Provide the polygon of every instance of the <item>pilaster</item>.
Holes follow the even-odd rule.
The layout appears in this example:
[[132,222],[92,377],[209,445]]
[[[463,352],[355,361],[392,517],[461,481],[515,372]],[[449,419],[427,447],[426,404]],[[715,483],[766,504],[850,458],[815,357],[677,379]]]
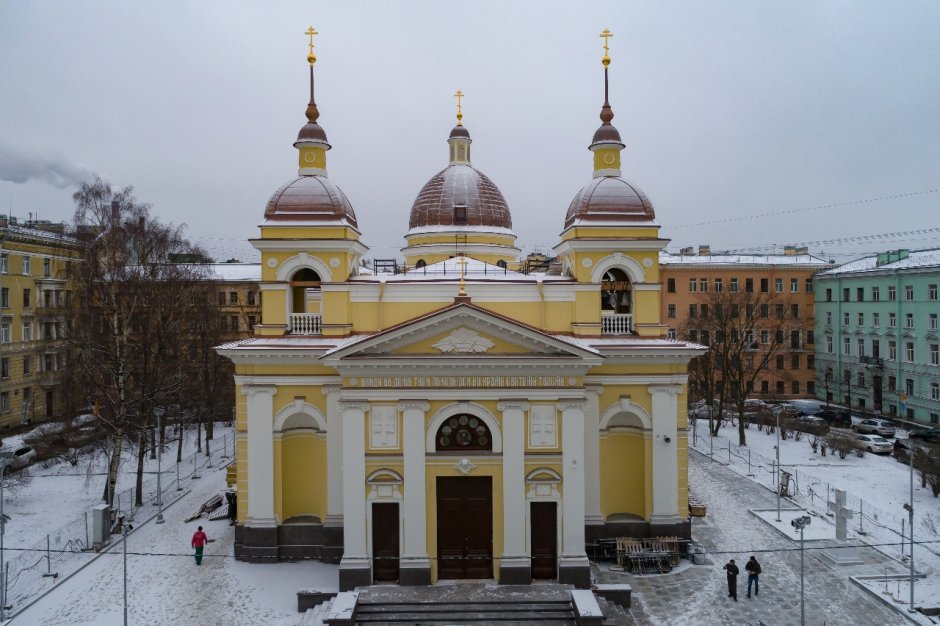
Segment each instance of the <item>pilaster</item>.
[[403,501],[403,525],[404,545],[400,561],[399,578],[401,585],[429,585],[431,581],[431,568],[427,550],[426,509],[425,415],[431,406],[427,401],[403,401],[398,404],[398,410],[402,413],[403,429],[402,447],[403,451],[404,488]]
[[366,402],[341,402],[343,430],[342,443],[344,463],[343,494],[343,530],[344,550],[339,569],[339,583],[340,591],[347,591],[372,582],[371,561],[367,553],[365,482],[365,415],[370,407]]
[[584,463],[585,485],[585,525],[603,525],[600,500],[600,469],[599,422],[600,416],[599,401],[603,386],[586,386],[586,397],[587,401],[584,418],[584,440],[585,454]]
[[531,580],[531,560],[526,542],[526,521],[528,517],[527,504],[525,496],[525,443],[526,415],[530,405],[524,400],[513,400],[500,401],[496,406],[502,413],[503,441],[503,553],[500,566],[499,579],[500,584],[528,584]]
[[680,384],[649,385],[649,391],[652,397],[652,424],[653,430],[652,453],[652,486],[653,502],[651,518],[651,532],[655,532],[656,525],[673,526],[680,522],[678,507],[678,477],[677,428],[678,394],[681,389]]
[[590,584],[590,568],[585,549],[585,469],[584,465],[585,445],[585,412],[586,400],[559,401],[558,406],[562,413],[563,477],[562,538],[562,549],[559,561],[559,583],[571,584],[579,588],[588,588]]

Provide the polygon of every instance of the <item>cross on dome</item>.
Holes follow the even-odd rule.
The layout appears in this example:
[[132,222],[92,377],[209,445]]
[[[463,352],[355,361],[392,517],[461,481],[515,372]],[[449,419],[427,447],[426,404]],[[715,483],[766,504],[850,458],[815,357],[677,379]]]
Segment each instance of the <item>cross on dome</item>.
[[462,91],[458,89],[454,95],[457,99],[457,125],[460,126],[462,125],[462,113],[461,100],[464,95]]
[[304,33],[309,36],[309,50],[307,58],[308,62],[312,66],[316,63],[316,56],[314,52],[314,36],[319,34],[312,25]]
[[605,68],[610,65],[611,59],[609,55],[609,51],[608,42],[609,38],[613,36],[613,33],[609,31],[606,27],[599,35],[604,39],[604,55],[602,58],[602,63]]

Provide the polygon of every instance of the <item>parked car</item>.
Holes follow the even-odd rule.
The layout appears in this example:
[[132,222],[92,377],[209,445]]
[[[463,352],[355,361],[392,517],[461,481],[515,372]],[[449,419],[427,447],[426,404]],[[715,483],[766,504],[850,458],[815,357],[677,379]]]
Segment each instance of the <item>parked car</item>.
[[853,419],[853,423],[852,430],[858,433],[865,434],[876,434],[885,437],[894,437],[896,432],[895,427],[889,422],[873,419]]
[[927,446],[913,439],[899,439],[894,440],[892,455],[898,462],[906,464],[910,462],[910,452],[912,448],[917,453],[931,454],[933,451]]
[[849,412],[841,409],[827,408],[829,409],[823,409],[815,415],[824,419],[831,425],[851,427],[852,420]]
[[816,415],[822,410],[822,406],[818,401],[812,400],[791,400],[789,404],[790,409],[799,414],[806,415]]
[[31,446],[25,445],[14,450],[9,460],[8,464],[11,469],[20,469],[33,463],[36,458],[36,452]]
[[857,435],[855,442],[854,440],[855,447],[872,453],[883,454],[891,453],[893,449],[893,444],[887,440],[880,436],[871,434],[865,434],[863,435]]
[[797,419],[800,423],[807,424],[823,425],[828,424],[824,418],[814,415],[800,415]]
[[930,428],[910,431],[909,436],[912,439],[920,439],[926,442],[935,443],[940,441],[940,428]]

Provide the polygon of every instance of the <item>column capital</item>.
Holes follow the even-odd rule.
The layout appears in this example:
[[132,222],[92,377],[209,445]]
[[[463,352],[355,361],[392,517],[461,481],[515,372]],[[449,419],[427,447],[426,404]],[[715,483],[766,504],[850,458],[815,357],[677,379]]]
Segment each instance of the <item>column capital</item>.
[[604,386],[599,384],[588,384],[584,386],[584,390],[586,393],[593,394],[599,397],[603,391]]
[[323,396],[328,396],[334,393],[338,392],[342,390],[342,384],[325,384],[327,385],[322,385],[320,389]]
[[407,410],[418,410],[426,413],[430,408],[430,402],[419,400],[405,400],[398,403],[397,408],[399,412],[403,412]]
[[648,386],[649,393],[653,394],[660,393],[667,393],[671,395],[677,395],[681,390],[681,385],[675,384],[652,384]]
[[359,410],[364,413],[369,411],[370,406],[368,402],[360,400],[344,400],[340,399],[339,405],[342,410]]
[[505,411],[509,409],[519,409],[523,411],[529,411],[529,402],[525,399],[506,399],[498,401],[497,408],[500,411]]
[[277,387],[273,385],[262,385],[250,384],[248,385],[243,385],[241,389],[241,393],[248,396],[250,398],[259,394],[268,394],[273,397],[277,391]]
[[584,410],[587,403],[587,400],[583,398],[574,398],[570,399],[565,399],[558,401],[556,405],[559,410],[564,411],[567,409],[579,409]]

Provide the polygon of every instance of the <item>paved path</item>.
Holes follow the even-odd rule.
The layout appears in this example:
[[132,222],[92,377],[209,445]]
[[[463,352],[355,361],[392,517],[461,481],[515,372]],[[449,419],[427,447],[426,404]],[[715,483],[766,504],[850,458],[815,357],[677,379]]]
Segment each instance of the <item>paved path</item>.
[[[690,452],[689,478],[692,492],[709,507],[707,517],[693,520],[693,538],[709,551],[707,566],[687,565],[668,575],[635,576],[610,570],[603,564],[594,570],[599,582],[628,582],[634,591],[633,623],[640,625],[717,624],[784,626],[800,624],[800,561],[799,544],[779,534],[749,512],[750,508],[771,508],[776,506],[775,496],[765,489],[696,453]],[[871,598],[847,578],[858,570],[832,569],[820,559],[817,552],[809,550],[805,554],[805,572],[806,624],[825,625],[879,626],[909,623],[905,618]],[[747,599],[744,566],[750,554],[753,549],[762,565],[761,594],[758,598]],[[740,568],[737,603],[728,597],[726,578],[721,566],[733,557]],[[760,549],[782,551],[760,553]]]

